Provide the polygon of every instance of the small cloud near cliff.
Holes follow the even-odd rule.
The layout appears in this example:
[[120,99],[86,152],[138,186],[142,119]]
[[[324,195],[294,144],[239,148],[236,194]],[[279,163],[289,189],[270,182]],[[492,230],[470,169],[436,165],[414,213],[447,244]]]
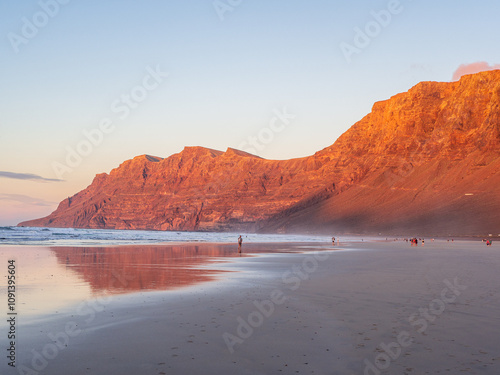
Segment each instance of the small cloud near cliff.
[[500,64],[496,64],[492,65],[486,62],[477,62],[469,64],[464,64],[460,65],[456,71],[454,72],[452,80],[457,81],[464,75],[469,74],[480,73],[478,72],[500,69]]
[[22,180],[27,180],[43,182],[59,182],[64,180],[57,179],[45,178],[41,176],[33,174],[27,173],[19,173],[3,171],[0,171],[0,178],[6,178]]

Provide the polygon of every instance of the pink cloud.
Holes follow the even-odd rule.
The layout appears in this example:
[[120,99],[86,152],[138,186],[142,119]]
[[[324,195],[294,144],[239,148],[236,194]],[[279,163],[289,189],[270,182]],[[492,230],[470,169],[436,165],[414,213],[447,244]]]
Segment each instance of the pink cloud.
[[489,65],[487,62],[477,62],[469,64],[464,64],[460,65],[456,71],[454,72],[452,80],[455,81],[459,80],[463,75],[470,74],[478,73],[479,72],[500,69],[500,64]]

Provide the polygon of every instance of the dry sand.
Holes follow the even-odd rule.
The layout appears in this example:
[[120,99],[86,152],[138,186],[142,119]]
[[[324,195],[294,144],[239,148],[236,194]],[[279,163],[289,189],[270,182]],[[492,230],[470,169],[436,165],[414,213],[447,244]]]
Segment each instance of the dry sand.
[[[104,302],[87,305],[83,310],[21,327],[18,351],[18,370],[24,369],[24,373],[57,375],[80,374],[132,375],[145,374],[451,374],[500,374],[500,368],[500,243],[487,248],[481,241],[427,241],[424,247],[411,247],[405,242],[377,242],[348,244],[339,251],[297,254],[273,254],[243,258],[219,265],[220,269],[240,271],[224,274],[224,280],[206,283],[180,290],[116,296]],[[18,373],[3,364],[2,373]],[[38,354],[44,352],[54,359],[42,360]],[[59,346],[50,345],[49,333]],[[35,365],[42,371],[28,371]],[[243,251],[252,247],[244,244]]]

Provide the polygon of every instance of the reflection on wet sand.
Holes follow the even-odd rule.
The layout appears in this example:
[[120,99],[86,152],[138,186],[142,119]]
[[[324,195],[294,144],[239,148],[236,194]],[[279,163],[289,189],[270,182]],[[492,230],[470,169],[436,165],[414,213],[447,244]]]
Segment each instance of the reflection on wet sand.
[[[20,270],[16,278],[16,289],[22,297],[18,303],[25,320],[58,313],[68,307],[98,296],[160,290],[170,290],[193,286],[227,276],[229,266],[217,267],[218,262],[256,254],[262,254],[319,250],[317,245],[299,244],[260,244],[244,243],[239,254],[238,244],[189,244],[172,245],[168,244],[106,247],[22,247],[0,246],[0,261],[6,264],[8,259],[15,259]],[[6,285],[0,286],[0,293],[6,293]]]
[[137,246],[105,247],[52,247],[51,250],[55,255],[59,264],[77,273],[90,287],[93,294],[114,294],[150,290],[166,290],[193,285],[202,282],[214,280],[225,271],[207,269],[206,266],[214,262],[215,258],[236,257],[241,256],[232,245],[208,245],[150,246],[145,245]]

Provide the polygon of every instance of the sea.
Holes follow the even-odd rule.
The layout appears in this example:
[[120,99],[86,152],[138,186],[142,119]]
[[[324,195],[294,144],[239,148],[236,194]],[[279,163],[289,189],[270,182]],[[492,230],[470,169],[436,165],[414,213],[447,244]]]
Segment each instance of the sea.
[[[6,226],[0,228],[0,245],[51,246],[105,246],[150,244],[176,242],[227,243],[236,243],[238,236],[242,235],[244,243],[307,242],[318,243],[332,242],[330,236],[312,235],[280,234],[259,234],[247,233],[213,232],[165,231],[131,230],[78,229],[74,228],[51,228]],[[354,237],[342,237],[343,242],[354,240]]]

